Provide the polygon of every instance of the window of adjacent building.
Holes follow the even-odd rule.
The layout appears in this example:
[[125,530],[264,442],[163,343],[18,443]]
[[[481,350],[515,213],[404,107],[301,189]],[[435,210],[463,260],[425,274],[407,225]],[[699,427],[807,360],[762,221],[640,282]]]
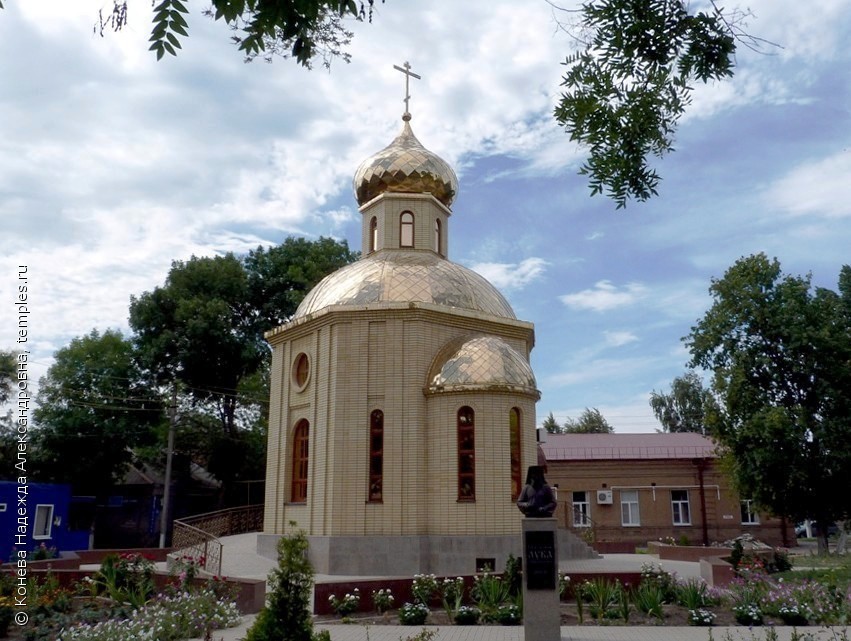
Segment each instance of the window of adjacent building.
[[758,515],[754,508],[754,504],[752,500],[748,499],[741,501],[741,523],[744,525],[757,525],[760,523]]
[[370,221],[369,232],[369,252],[375,252],[378,248],[378,227],[377,218],[373,217]]
[[672,490],[671,494],[672,502],[673,525],[691,525],[688,490]]
[[590,527],[590,504],[587,491],[572,491],[573,527]]
[[299,391],[304,389],[309,379],[310,373],[310,362],[307,354],[302,352],[298,354],[293,362],[292,375],[293,384]]
[[292,448],[291,501],[295,503],[304,503],[307,499],[308,469],[309,441],[309,424],[307,420],[301,419],[294,428]]
[[442,255],[441,234],[441,222],[439,219],[435,219],[434,234],[434,249],[438,254]]
[[369,502],[382,502],[383,498],[383,414],[382,410],[374,410],[370,416],[370,446],[369,479]]
[[400,247],[414,247],[414,217],[412,213],[406,211],[401,214],[400,221]]
[[623,490],[620,492],[621,500],[621,504],[622,526],[640,526],[640,518],[638,490]]
[[475,416],[472,408],[465,406],[457,411],[457,438],[458,460],[458,501],[475,501]]
[[47,539],[51,537],[53,520],[54,505],[50,504],[36,504],[34,527],[33,530],[33,539]]
[[510,409],[509,416],[510,465],[511,475],[511,482],[512,500],[516,501],[522,490],[522,483],[521,444],[521,428],[520,411],[517,407]]

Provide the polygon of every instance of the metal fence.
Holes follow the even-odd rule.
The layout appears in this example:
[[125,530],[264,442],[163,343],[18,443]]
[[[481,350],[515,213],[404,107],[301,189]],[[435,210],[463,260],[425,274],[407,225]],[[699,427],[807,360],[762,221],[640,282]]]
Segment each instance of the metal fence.
[[263,504],[222,510],[181,519],[175,519],[173,527],[172,547],[176,552],[193,557],[206,572],[217,576],[221,574],[222,558],[222,544],[219,537],[263,530]]

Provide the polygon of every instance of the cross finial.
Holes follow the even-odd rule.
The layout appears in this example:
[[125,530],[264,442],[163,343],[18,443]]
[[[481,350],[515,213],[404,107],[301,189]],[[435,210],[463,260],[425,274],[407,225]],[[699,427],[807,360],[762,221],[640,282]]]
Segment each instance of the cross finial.
[[411,65],[406,61],[402,67],[395,65],[393,68],[405,74],[406,78],[405,93],[404,104],[405,102],[405,112],[403,116],[404,121],[410,120],[409,105],[410,96],[409,91],[409,80],[411,76],[417,79],[421,79],[422,77],[410,71]]

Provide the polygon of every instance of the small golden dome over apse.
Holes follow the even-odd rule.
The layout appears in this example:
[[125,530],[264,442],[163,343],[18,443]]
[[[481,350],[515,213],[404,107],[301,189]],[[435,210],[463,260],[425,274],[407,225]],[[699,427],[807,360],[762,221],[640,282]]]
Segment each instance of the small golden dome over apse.
[[404,125],[402,131],[387,147],[363,161],[356,171],[353,182],[353,187],[358,204],[363,205],[384,192],[410,193],[430,193],[445,206],[449,207],[458,191],[458,182],[456,174],[450,165],[440,157],[426,149],[415,136],[410,125],[410,114],[406,112],[403,116]]

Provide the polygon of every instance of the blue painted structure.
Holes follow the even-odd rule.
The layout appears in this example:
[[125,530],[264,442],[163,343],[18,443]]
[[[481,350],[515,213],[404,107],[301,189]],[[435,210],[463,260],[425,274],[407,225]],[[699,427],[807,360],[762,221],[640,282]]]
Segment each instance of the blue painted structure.
[[[56,548],[57,552],[88,549],[89,545],[89,531],[71,530],[71,486],[63,484],[31,483],[26,485],[25,506],[19,503],[19,485],[11,481],[0,481],[0,563],[9,561],[14,551],[22,549],[33,552],[43,544],[46,548]],[[18,539],[18,530],[21,507],[26,511],[26,535]]]

